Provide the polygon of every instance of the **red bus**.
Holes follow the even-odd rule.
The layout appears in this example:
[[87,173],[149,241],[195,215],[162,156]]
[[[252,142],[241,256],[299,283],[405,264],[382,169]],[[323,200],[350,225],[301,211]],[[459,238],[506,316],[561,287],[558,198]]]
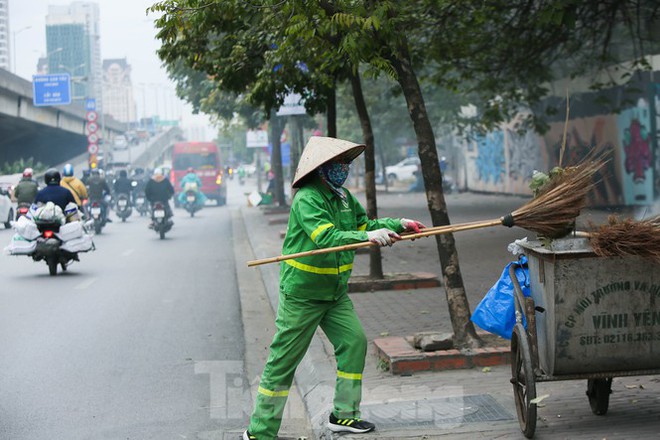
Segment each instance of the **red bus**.
[[175,190],[177,194],[182,191],[180,184],[181,180],[187,173],[187,169],[192,167],[202,182],[202,192],[210,199],[215,200],[218,205],[222,205],[226,204],[226,189],[223,178],[223,169],[221,165],[218,146],[211,142],[180,142],[174,144],[172,152],[172,168],[170,178]]

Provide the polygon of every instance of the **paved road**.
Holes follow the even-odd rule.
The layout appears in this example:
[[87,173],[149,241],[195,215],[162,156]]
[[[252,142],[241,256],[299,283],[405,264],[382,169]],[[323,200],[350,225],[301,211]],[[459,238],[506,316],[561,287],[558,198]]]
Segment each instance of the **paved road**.
[[[126,224],[114,219],[95,240],[98,250],[81,256],[81,262],[73,264],[67,273],[50,278],[45,263],[35,263],[26,257],[0,256],[1,289],[0,302],[0,438],[16,440],[31,439],[148,439],[221,438],[225,429],[237,429],[244,425],[243,407],[249,406],[249,396],[234,384],[235,396],[223,392],[222,382],[231,376],[242,377],[244,344],[231,238],[231,215],[229,207],[211,207],[203,210],[193,219],[176,209],[175,226],[164,241],[147,228],[147,218],[131,217]],[[0,230],[1,247],[10,241],[11,231]]]

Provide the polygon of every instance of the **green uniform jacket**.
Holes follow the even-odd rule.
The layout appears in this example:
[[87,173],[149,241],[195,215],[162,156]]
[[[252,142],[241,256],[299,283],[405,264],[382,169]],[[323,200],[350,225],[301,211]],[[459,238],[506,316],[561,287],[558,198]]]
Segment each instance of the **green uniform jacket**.
[[[364,209],[354,196],[345,188],[346,201],[342,200],[329,189],[318,177],[299,189],[294,197],[283,247],[282,254],[290,254],[367,241],[366,231],[387,228],[400,233],[403,229],[400,219],[385,218],[373,220],[369,220]],[[344,251],[286,260],[281,263],[280,280],[280,288],[284,293],[297,297],[319,300],[335,300],[347,293],[347,285],[352,269],[355,251]]]

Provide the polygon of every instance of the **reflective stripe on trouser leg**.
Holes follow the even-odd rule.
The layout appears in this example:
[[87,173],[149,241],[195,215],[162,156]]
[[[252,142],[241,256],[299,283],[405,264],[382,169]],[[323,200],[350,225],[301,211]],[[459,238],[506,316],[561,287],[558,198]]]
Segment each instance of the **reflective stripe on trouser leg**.
[[336,382],[334,401],[334,415],[339,418],[359,418],[360,414],[359,410],[361,399],[362,377],[367,349],[367,340],[350,298],[346,295],[337,301],[331,309],[327,311],[320,325],[334,347],[338,370]]
[[271,344],[269,357],[263,372],[253,413],[251,417],[248,431],[260,440],[270,440],[276,438],[280,427],[289,389],[293,381],[295,371],[307,350],[318,325],[331,302],[310,301],[280,294],[276,323],[277,331]]

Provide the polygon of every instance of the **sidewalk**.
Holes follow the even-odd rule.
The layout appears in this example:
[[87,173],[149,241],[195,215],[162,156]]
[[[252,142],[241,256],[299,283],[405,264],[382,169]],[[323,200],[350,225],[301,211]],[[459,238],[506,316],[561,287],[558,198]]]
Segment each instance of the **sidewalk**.
[[[319,330],[297,372],[296,381],[316,439],[484,439],[524,439],[519,428],[510,380],[511,374],[509,366],[421,373],[408,376],[396,376],[383,370],[371,342],[363,380],[363,417],[377,424],[377,432],[363,435],[336,435],[324,429],[332,404],[336,371],[330,343]],[[586,395],[586,380],[546,382],[537,384],[537,396],[550,395],[539,405],[536,435],[537,439],[657,439],[660,431],[660,376],[637,376],[614,379],[608,414],[604,416],[593,416]],[[369,341],[386,336],[409,336],[422,331],[452,332],[444,291],[441,287],[404,291],[380,291],[350,294]],[[506,244],[530,234],[521,229],[500,227],[455,234],[466,291],[472,310],[499,276],[506,263],[514,258],[506,250]],[[428,272],[439,274],[440,270],[434,239],[423,239],[413,242],[403,242],[383,251],[384,272]],[[495,218],[522,205],[525,198],[468,194],[453,194],[446,197],[453,223],[493,218],[490,211],[499,212]],[[268,224],[268,219],[259,208],[242,207],[240,211],[256,259],[280,255],[282,240],[279,233],[285,226]],[[424,194],[379,194],[379,216],[417,218],[430,224]],[[248,269],[262,278],[272,307],[276,308],[280,265],[271,264]],[[368,255],[357,255],[353,273],[360,276],[368,273]],[[577,222],[601,221],[607,213],[589,212]],[[300,436],[304,433],[283,432],[282,435]]]

